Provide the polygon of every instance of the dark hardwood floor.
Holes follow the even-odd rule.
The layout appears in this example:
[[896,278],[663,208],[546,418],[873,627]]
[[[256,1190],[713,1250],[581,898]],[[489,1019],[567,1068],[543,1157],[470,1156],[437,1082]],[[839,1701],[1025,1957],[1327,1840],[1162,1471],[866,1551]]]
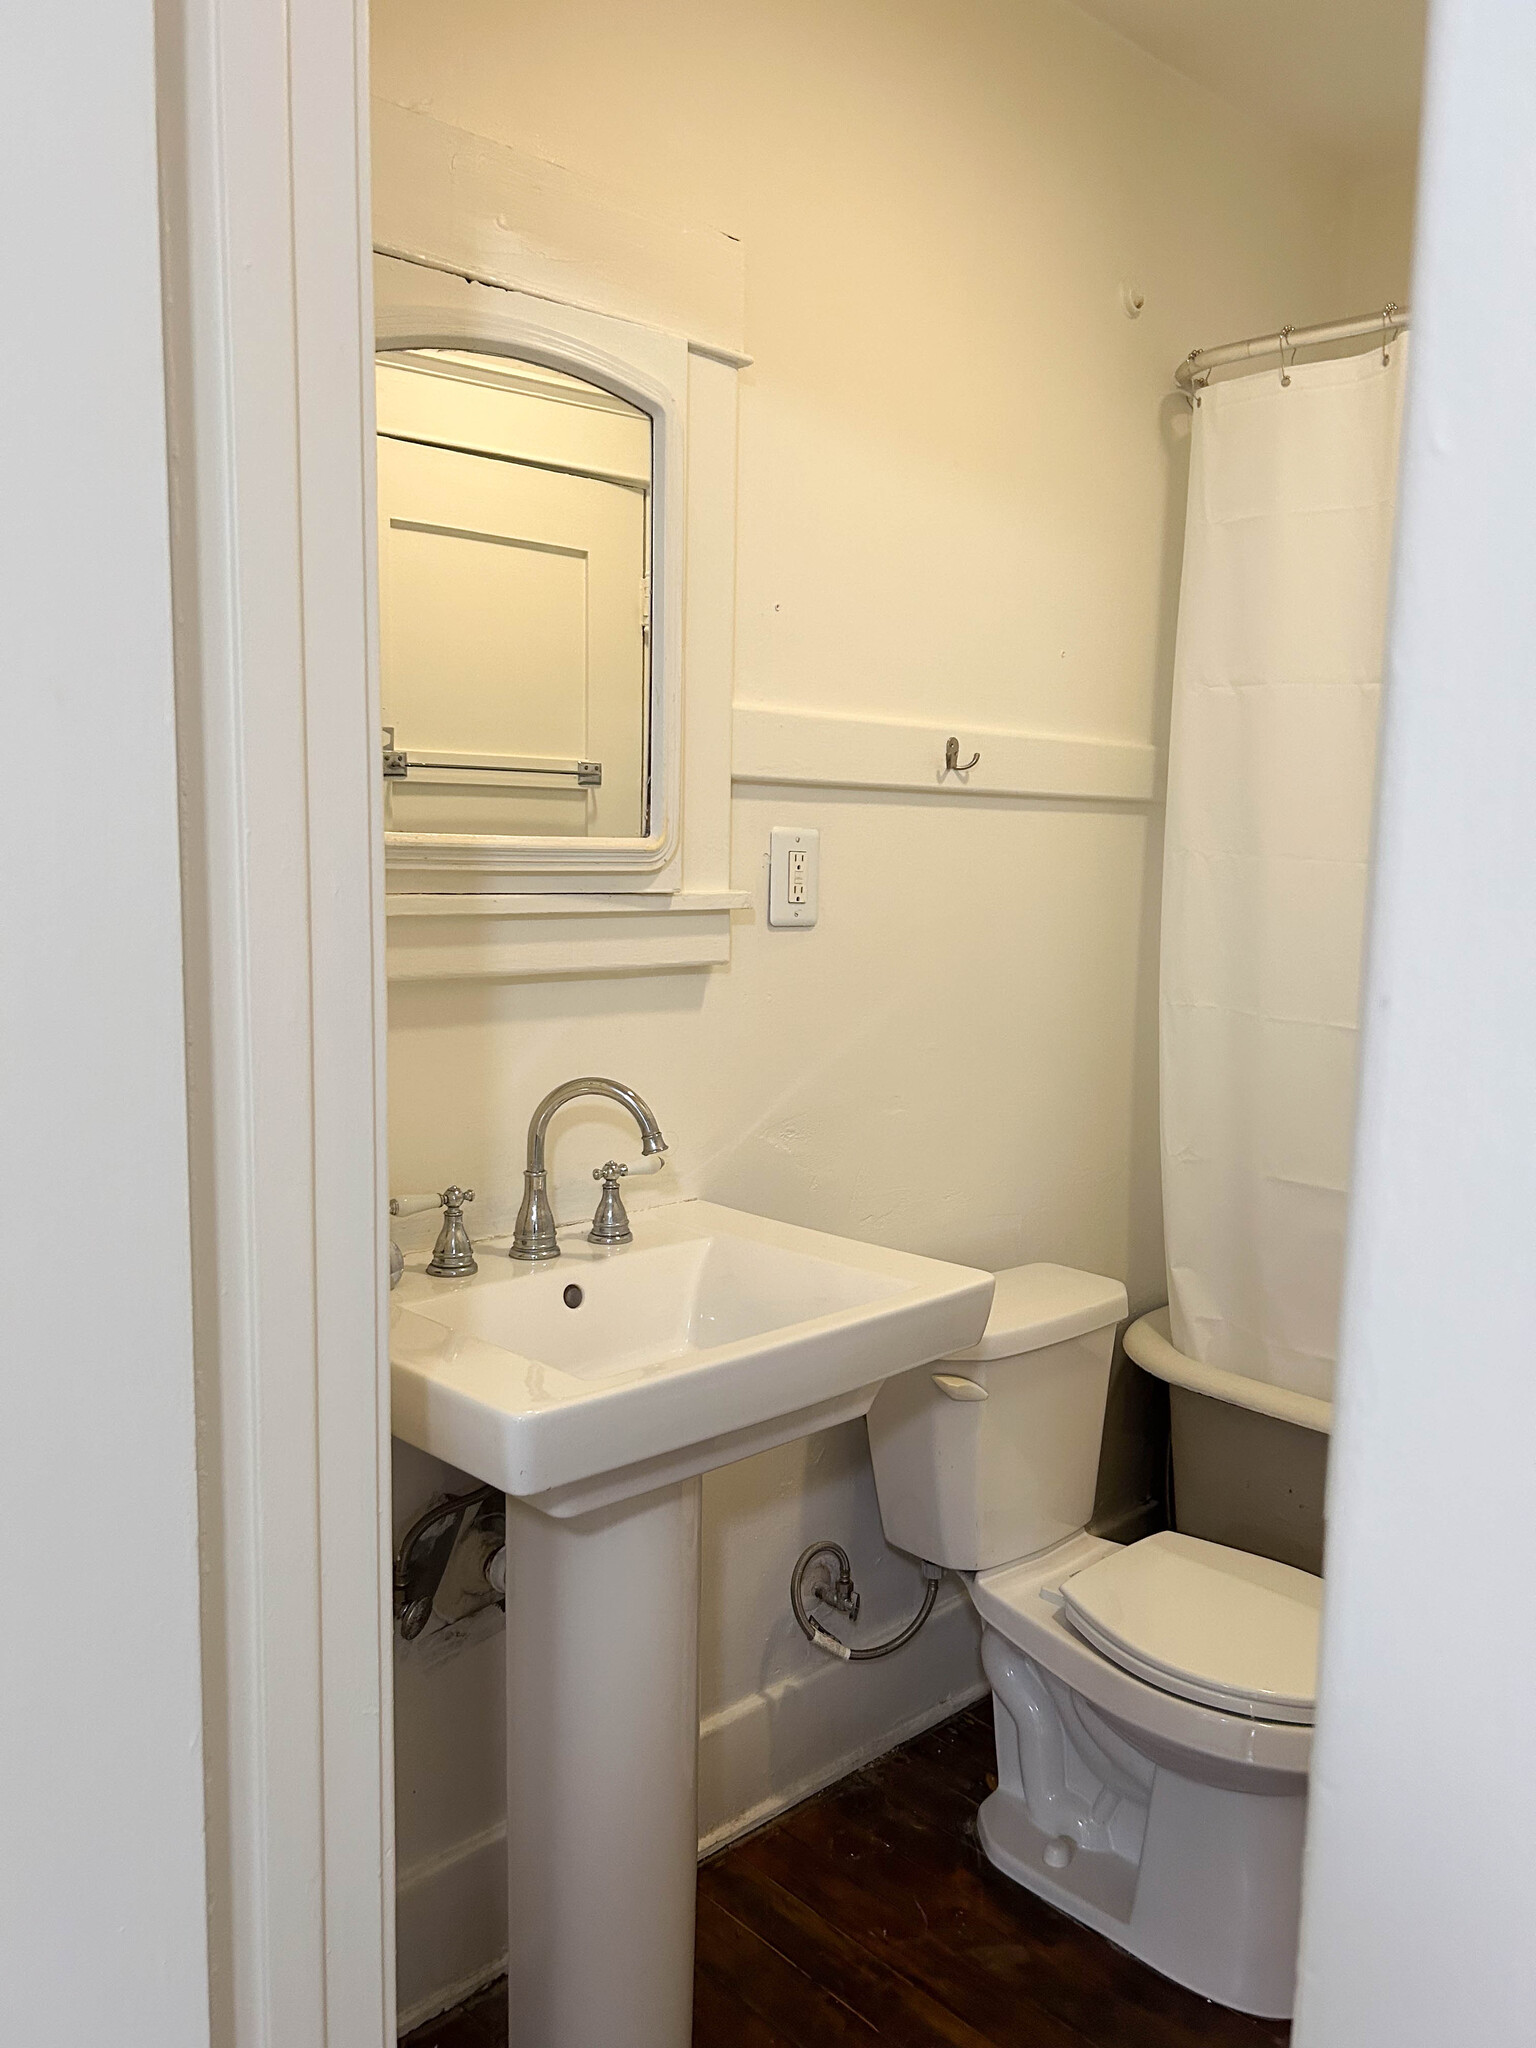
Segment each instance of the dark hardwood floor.
[[[1235,2015],[1175,1986],[991,1870],[976,1843],[974,1817],[994,1770],[989,1702],[931,1730],[714,1858],[699,1871],[694,2048],[875,2048],[1133,2048],[1271,2048],[1289,2041],[1289,2026]],[[505,1981],[409,2036],[404,2048],[507,2048]]]

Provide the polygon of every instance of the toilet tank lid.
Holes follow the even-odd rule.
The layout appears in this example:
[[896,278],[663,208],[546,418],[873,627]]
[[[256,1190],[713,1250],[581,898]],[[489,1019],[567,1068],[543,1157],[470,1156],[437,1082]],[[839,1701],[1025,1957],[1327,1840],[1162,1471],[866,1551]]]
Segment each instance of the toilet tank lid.
[[983,1336],[976,1344],[947,1356],[956,1361],[988,1361],[1028,1352],[1117,1323],[1127,1312],[1127,1294],[1122,1282],[1051,1263],[1034,1263],[998,1272],[992,1307]]

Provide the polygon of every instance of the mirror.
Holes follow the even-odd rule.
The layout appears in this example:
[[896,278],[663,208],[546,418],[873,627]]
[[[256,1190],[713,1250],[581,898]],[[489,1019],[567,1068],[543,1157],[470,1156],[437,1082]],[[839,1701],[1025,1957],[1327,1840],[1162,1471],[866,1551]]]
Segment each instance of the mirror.
[[653,730],[650,606],[654,459],[652,416],[623,398],[575,376],[512,356],[422,347],[388,351],[377,358],[379,570],[386,828],[395,833],[512,836],[557,839],[642,839],[652,830]]

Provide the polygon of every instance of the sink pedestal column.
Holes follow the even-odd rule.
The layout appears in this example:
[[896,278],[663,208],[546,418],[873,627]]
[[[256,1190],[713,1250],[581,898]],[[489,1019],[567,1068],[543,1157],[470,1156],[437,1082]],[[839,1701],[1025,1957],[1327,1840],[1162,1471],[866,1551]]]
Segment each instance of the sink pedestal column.
[[690,2048],[697,1846],[698,1631],[700,1480],[693,1478],[592,1514],[557,1520],[512,1497],[507,1499],[506,1598],[510,2042],[513,2048]]

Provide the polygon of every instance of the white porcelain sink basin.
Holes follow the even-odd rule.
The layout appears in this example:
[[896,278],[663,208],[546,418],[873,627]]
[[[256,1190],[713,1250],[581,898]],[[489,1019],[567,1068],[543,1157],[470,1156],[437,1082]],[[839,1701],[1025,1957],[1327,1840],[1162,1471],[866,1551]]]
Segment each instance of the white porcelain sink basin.
[[479,1245],[480,1272],[466,1280],[439,1281],[409,1268],[392,1299],[391,1342],[394,1434],[555,1516],[565,1517],[612,1504],[866,1412],[882,1380],[977,1340],[984,1326],[994,1285],[989,1274],[777,1223],[712,1204],[689,1201],[639,1214],[630,1246],[599,1250],[575,1230],[563,1236],[561,1258],[534,1266],[511,1261],[493,1240]]
[[[702,1472],[865,1413],[884,1379],[977,1341],[992,1303],[992,1275],[788,1226],[702,1202],[682,1202],[635,1216],[631,1245],[600,1250],[576,1228],[562,1235],[562,1256],[533,1266],[508,1260],[505,1240],[479,1245],[480,1272],[464,1280],[431,1280],[414,1260],[392,1298],[393,1433],[506,1492],[506,1675],[510,2006],[515,2038],[546,2048],[689,2048],[696,1862],[697,1631]],[[794,1558],[764,1555],[764,1572],[787,1575]]]

